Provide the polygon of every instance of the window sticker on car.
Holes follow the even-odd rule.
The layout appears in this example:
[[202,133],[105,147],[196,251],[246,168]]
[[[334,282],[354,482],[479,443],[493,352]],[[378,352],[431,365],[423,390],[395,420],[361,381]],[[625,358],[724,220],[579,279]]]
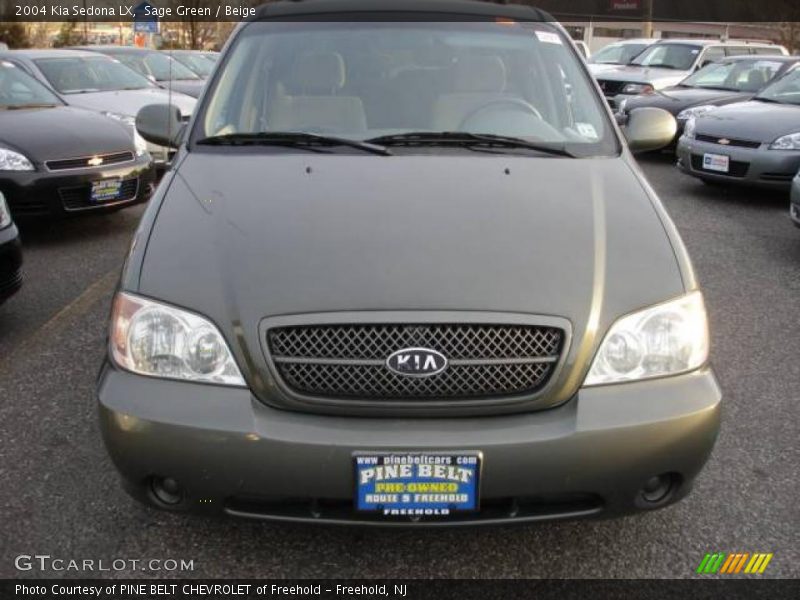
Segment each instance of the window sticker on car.
[[540,31],[536,31],[535,33],[539,41],[545,43],[556,44],[561,45],[562,43],[560,37],[556,34],[552,32]]
[[577,122],[576,126],[578,133],[584,137],[594,139],[598,138],[597,132],[593,125],[589,123]]

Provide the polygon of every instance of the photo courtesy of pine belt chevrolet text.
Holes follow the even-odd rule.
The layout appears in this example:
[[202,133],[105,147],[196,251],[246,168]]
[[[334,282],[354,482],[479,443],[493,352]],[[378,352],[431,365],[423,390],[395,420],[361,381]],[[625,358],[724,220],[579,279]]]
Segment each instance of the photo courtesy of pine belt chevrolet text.
[[632,155],[671,145],[678,129],[674,115],[656,106],[629,111],[623,134],[575,45],[551,16],[531,7],[462,1],[309,0],[266,4],[234,30],[188,118],[175,104],[148,104],[134,118],[138,134],[152,146],[176,151],[138,226],[113,302],[107,352],[96,386],[104,442],[127,490],[137,499],[161,509],[284,521],[395,526],[449,526],[617,516],[662,508],[686,496],[713,449],[719,427],[721,393],[709,364],[709,334],[703,293],[678,232]]

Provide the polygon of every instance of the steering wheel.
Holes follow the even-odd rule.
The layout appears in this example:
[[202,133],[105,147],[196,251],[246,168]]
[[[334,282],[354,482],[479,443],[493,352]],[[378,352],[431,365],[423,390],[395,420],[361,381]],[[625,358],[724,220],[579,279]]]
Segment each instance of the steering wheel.
[[466,115],[459,125],[459,129],[465,129],[469,121],[475,118],[482,113],[498,107],[505,106],[520,109],[525,112],[532,115],[538,119],[543,121],[543,117],[536,107],[526,101],[519,98],[499,98],[488,102],[478,107]]

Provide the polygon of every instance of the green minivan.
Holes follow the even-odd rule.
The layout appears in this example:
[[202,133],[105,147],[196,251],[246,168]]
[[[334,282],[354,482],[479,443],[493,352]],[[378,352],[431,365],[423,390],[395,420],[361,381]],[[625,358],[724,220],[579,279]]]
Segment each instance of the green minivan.
[[657,509],[686,496],[713,447],[719,423],[721,393],[708,363],[709,336],[703,297],[679,234],[633,158],[632,151],[656,149],[673,139],[674,117],[654,107],[631,112],[622,134],[568,35],[550,16],[530,7],[454,1],[310,0],[267,4],[233,32],[188,124],[171,105],[145,106],[137,116],[138,131],[149,142],[175,146],[176,156],[139,226],[113,303],[108,352],[97,386],[103,436],[126,487],[136,498],[163,509],[287,521],[406,526],[518,523],[549,519],[611,516]]

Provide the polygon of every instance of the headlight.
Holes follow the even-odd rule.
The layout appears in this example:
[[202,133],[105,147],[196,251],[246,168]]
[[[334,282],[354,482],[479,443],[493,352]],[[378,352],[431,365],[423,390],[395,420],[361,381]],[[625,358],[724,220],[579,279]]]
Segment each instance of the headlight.
[[177,308],[126,293],[118,293],[114,300],[110,330],[111,353],[116,363],[123,368],[138,374],[156,377],[238,386],[244,386],[245,382],[224,339],[215,325],[204,318]]
[[0,229],[4,228],[11,224],[11,214],[4,196],[0,191]]
[[768,148],[772,150],[800,150],[800,132],[782,136],[775,140]]
[[691,107],[683,110],[679,112],[676,118],[680,120],[685,120],[691,117],[698,117],[718,108],[713,105],[700,105],[702,106]]
[[104,111],[102,114],[110,118],[120,122],[127,126],[131,131],[137,156],[142,156],[147,150],[146,141],[141,137],[136,128],[134,116],[117,113],[108,111]]
[[692,116],[688,118],[684,126],[683,136],[689,139],[695,139],[696,122],[696,118]]
[[654,88],[651,84],[630,83],[625,85],[622,89],[622,94],[648,94],[654,92]]
[[702,295],[698,290],[671,301],[651,307],[621,318],[611,326],[600,347],[584,385],[589,386],[660,377],[691,371],[704,365],[708,357],[709,341],[707,319]]
[[33,165],[29,159],[23,155],[7,148],[0,147],[0,171],[33,171],[34,169]]

